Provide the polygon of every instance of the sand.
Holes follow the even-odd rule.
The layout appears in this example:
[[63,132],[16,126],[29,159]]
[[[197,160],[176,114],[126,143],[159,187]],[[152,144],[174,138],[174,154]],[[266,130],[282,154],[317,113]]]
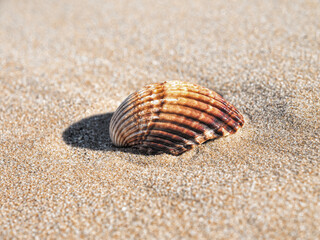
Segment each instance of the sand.
[[[2,0],[0,6],[0,239],[7,239],[211,239],[320,239],[320,149],[320,1],[171,1],[33,0],[28,1]],[[129,94],[145,85],[172,79],[179,79],[202,85],[216,91],[238,108],[246,117],[246,126],[237,134],[206,143],[178,157],[165,154],[146,156],[134,151],[112,147],[107,129],[113,112]]]

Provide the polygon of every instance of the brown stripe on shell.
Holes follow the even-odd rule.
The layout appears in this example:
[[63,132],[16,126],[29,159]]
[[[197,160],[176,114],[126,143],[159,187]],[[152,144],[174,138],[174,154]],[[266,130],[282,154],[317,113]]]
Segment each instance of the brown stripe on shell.
[[[140,106],[142,105],[138,105],[138,107],[130,112],[122,118],[120,124],[122,124],[125,126],[128,121],[132,123],[133,123],[132,119],[129,117],[136,117],[136,115],[139,115],[139,119],[145,119],[143,116],[145,112],[149,113],[148,111],[156,112],[160,111],[161,105],[164,105],[164,101],[165,102],[165,106],[170,105],[168,104],[177,105],[173,110],[173,114],[181,106],[191,107],[192,108],[196,107],[195,111],[199,114],[199,117],[195,115],[194,119],[201,117],[201,113],[199,113],[197,109],[203,110],[208,113],[210,114],[210,110],[211,110],[211,114],[213,114],[217,119],[221,119],[221,122],[224,122],[231,125],[231,128],[237,128],[237,127],[232,119],[228,119],[226,114],[225,114],[218,109],[214,108],[209,105],[204,104],[200,102],[196,102],[195,100],[191,99],[187,99],[181,98],[178,100],[174,99],[176,98],[170,98],[167,94],[166,97],[165,101],[162,98],[161,102],[156,100],[154,101],[143,103],[146,105]],[[184,109],[182,109],[191,112],[187,115],[193,116],[193,110]],[[162,108],[162,112],[166,110]],[[206,108],[209,108],[208,112]],[[183,113],[185,111],[182,111],[182,115]],[[210,117],[207,118],[211,119]],[[140,109],[142,108],[143,110]]]
[[135,93],[130,95],[117,109],[112,118],[110,124],[110,136],[113,143],[117,146],[133,146],[150,153],[159,152],[164,152],[176,155],[180,154],[205,141],[237,132],[244,125],[244,119],[237,109],[225,100],[218,94],[206,88],[194,84],[178,81],[172,81],[159,84],[150,85]]
[[[151,100],[155,100],[155,94],[158,94],[164,91],[163,87],[164,83],[160,84],[147,86],[138,92],[131,94],[120,106],[115,113],[117,113],[117,114],[114,119],[114,123],[117,123],[119,118],[125,114],[137,104],[142,102],[146,102]],[[134,102],[136,103],[134,104],[130,104]]]

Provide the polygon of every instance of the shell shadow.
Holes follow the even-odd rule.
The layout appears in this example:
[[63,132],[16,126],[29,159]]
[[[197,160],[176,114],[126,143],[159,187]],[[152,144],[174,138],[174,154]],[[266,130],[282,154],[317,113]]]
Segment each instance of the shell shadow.
[[[114,146],[110,138],[109,131],[109,127],[111,119],[113,112],[108,113],[96,115],[85,118],[71,125],[66,129],[64,131],[62,135],[63,141],[70,146],[87,149],[99,151],[117,151],[133,153],[141,155],[150,155],[141,152],[134,148],[119,148]],[[161,153],[155,153],[151,155],[157,155]]]

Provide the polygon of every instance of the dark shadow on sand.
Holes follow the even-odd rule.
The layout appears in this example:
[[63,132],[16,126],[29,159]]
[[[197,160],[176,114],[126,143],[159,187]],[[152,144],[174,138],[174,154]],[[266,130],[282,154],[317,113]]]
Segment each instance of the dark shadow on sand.
[[134,148],[119,148],[114,146],[110,138],[109,131],[109,127],[111,118],[114,113],[107,113],[105,114],[95,115],[81,120],[71,125],[63,132],[62,136],[65,143],[74,147],[94,150],[99,151],[115,151],[128,152],[143,155],[147,155],[140,152]]
[[117,148],[113,146],[109,134],[109,126],[111,118],[114,113],[107,113],[105,114],[95,115],[81,120],[69,126],[63,133],[63,140],[69,145],[74,147],[85,148],[93,150],[116,150]]

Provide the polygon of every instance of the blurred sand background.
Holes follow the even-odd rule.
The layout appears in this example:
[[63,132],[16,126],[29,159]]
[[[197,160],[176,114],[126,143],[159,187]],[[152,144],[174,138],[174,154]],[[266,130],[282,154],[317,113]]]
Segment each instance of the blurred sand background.
[[[49,239],[109,238],[122,239],[320,239],[320,149],[320,1],[297,1],[172,1],[32,0],[28,1],[2,0],[0,6],[0,238]],[[169,155],[145,156],[133,151],[113,148],[108,133],[108,125],[113,112],[127,95],[145,85],[172,79],[180,79],[199,84],[217,91],[240,110],[246,118],[246,126],[237,134],[204,144],[178,157]]]

